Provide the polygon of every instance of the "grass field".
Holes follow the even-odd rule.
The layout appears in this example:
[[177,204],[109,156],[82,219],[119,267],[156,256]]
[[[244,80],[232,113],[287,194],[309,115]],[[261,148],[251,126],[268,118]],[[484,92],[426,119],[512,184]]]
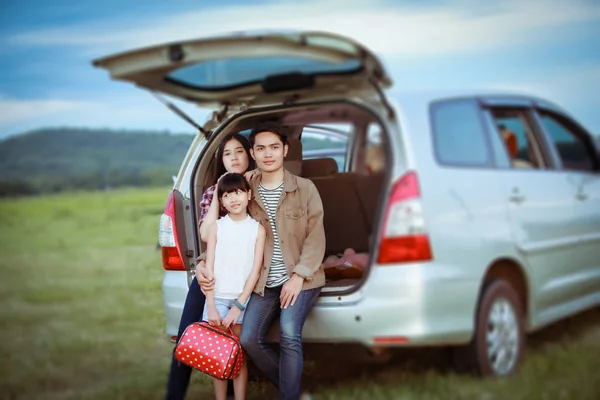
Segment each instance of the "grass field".
[[[158,221],[167,193],[166,189],[122,190],[104,193],[67,194],[48,197],[0,201],[0,288],[2,328],[0,334],[0,399],[157,399],[162,397],[173,345],[166,340],[160,286],[162,272],[159,253],[155,248]],[[317,399],[600,399],[600,309],[596,308],[546,329],[529,338],[527,360],[516,376],[503,380],[481,380],[452,373],[444,351],[435,349],[398,351],[390,362],[378,365],[356,360],[353,349],[344,347],[308,348],[304,384]],[[211,398],[212,390],[209,380],[197,373],[193,377],[188,399]],[[251,382],[250,399],[271,398],[274,392],[266,383]]]

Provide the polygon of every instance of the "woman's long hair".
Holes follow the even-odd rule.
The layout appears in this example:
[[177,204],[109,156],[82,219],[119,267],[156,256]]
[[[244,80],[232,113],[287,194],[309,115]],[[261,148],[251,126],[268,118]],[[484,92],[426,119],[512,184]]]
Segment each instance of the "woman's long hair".
[[219,146],[217,152],[217,173],[215,181],[226,172],[227,172],[224,165],[223,160],[223,155],[224,149],[226,145],[229,141],[234,140],[238,141],[243,147],[247,155],[248,159],[248,167],[247,171],[255,169],[255,162],[250,153],[251,146],[247,138],[242,135],[238,133],[231,133],[224,137]]

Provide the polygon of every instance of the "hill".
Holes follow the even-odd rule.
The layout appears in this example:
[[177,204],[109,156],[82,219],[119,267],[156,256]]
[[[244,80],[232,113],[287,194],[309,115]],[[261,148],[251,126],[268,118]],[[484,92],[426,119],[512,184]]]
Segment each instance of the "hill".
[[177,173],[180,164],[194,136],[189,134],[173,134],[166,132],[128,131],[119,131],[103,129],[67,128],[37,130],[13,137],[0,142],[0,196],[45,193],[73,189],[103,189],[121,186],[149,186],[170,184],[172,175]]

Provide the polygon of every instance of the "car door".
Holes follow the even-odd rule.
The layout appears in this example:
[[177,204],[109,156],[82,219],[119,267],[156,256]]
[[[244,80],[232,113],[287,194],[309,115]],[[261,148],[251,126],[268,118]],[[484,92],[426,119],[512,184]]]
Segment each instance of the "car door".
[[[564,267],[571,262],[570,257],[572,248],[578,244],[579,232],[572,224],[575,216],[574,208],[576,200],[571,194],[572,186],[569,175],[555,169],[544,138],[535,123],[532,102],[518,102],[513,104],[507,102],[503,104],[494,103],[488,107],[499,135],[505,140],[511,161],[510,167],[502,172],[502,177],[512,236],[519,253],[528,265],[531,275],[530,305],[533,312],[531,321],[534,327],[544,324],[559,317],[563,305],[576,297],[579,289],[573,269],[566,271]],[[511,137],[513,145],[509,146]]]
[[565,306],[572,311],[583,309],[600,302],[600,165],[593,141],[590,135],[570,117],[556,110],[540,106],[537,110],[537,115],[540,126],[551,144],[553,153],[557,160],[556,165],[557,172],[566,177],[569,184],[568,195],[574,200],[573,215],[570,225],[578,237],[578,241],[570,250],[569,262],[564,267],[564,281],[577,287],[576,295],[571,304]]
[[269,105],[344,96],[368,91],[375,95],[393,83],[376,56],[365,47],[346,37],[322,32],[299,32],[282,34],[248,34],[244,33],[214,38],[207,38],[170,43],[125,52],[94,60],[93,65],[107,70],[113,79],[128,81],[140,87],[178,97],[208,108],[226,107],[238,110],[260,105]]
[[[94,60],[93,65],[108,71],[113,79],[129,82],[141,88],[176,97],[215,111],[209,121],[200,129],[208,140],[212,131],[230,116],[253,107],[286,105],[317,100],[357,98],[387,104],[382,91],[391,86],[392,82],[379,60],[370,50],[349,38],[322,32],[296,32],[292,33],[238,33],[221,37],[205,38],[169,43],[123,52]],[[175,187],[181,190],[187,202],[190,190],[191,169],[182,168],[183,176],[178,177]],[[187,154],[184,164],[197,161],[201,149]],[[187,120],[192,120],[163,99],[168,107]],[[193,232],[194,223],[186,222],[184,232]],[[190,234],[180,240],[195,243]],[[192,252],[188,260],[193,261]]]

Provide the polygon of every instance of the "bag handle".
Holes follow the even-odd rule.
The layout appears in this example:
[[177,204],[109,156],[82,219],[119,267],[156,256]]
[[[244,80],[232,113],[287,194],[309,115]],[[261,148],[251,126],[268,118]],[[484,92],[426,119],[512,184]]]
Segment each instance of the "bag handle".
[[214,326],[209,323],[206,321],[200,321],[202,322],[197,322],[194,324],[200,324],[213,330],[218,330],[230,335],[234,339],[238,340],[238,338],[233,332],[231,328],[231,326],[227,328],[225,328],[222,324],[218,326]]

